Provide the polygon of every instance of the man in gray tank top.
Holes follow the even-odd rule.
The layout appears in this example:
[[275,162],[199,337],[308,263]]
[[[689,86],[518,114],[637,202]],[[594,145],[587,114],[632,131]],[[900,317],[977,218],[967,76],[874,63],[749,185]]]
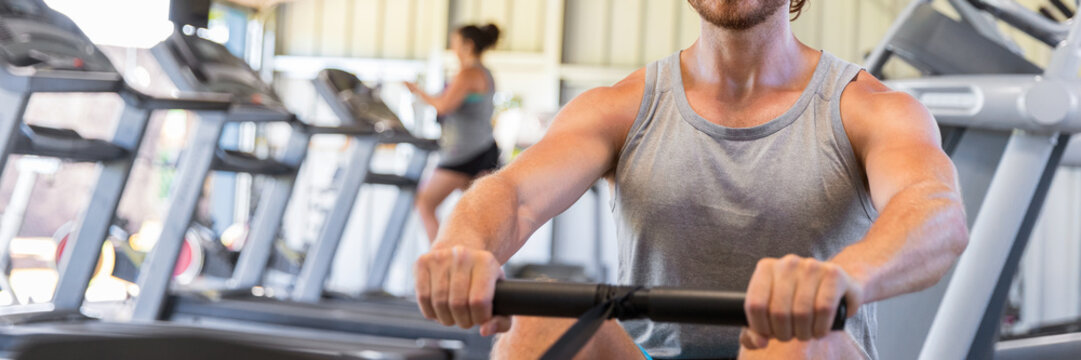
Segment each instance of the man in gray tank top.
[[[494,358],[536,358],[571,324],[572,320],[520,317],[512,320],[491,315],[491,291],[504,263],[541,224],[568,207],[602,176],[611,183],[619,246],[619,280],[625,284],[747,291],[746,312],[751,326],[740,329],[636,321],[607,323],[579,354],[579,358],[877,358],[875,302],[936,284],[967,244],[967,230],[953,166],[940,147],[940,138],[931,115],[909,95],[893,92],[857,66],[799,43],[788,24],[805,3],[800,0],[689,0],[701,17],[701,36],[691,47],[646,66],[613,86],[589,90],[565,106],[544,138],[508,167],[480,181],[459,202],[431,250],[416,262],[417,296],[423,314],[446,325],[477,326],[484,335],[505,332],[495,344]],[[828,331],[838,302],[847,301],[850,317],[844,331]]]

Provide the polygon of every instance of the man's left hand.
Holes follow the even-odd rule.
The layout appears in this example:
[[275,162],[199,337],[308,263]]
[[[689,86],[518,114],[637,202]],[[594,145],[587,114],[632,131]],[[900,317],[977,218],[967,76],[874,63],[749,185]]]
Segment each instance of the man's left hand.
[[752,350],[766,347],[770,338],[785,341],[796,339],[803,341],[822,338],[828,335],[840,301],[847,301],[848,316],[853,316],[862,302],[862,286],[855,281],[837,264],[791,255],[779,258],[765,258],[759,261],[750,281],[745,302],[745,309],[750,327],[744,329],[740,337],[741,345]]

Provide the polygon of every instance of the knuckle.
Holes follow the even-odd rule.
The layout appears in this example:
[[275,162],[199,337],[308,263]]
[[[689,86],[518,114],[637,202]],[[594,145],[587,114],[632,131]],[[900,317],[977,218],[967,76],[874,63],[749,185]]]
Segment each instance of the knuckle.
[[796,269],[799,265],[801,261],[797,258],[794,258],[793,255],[788,255],[778,261],[774,263],[775,268],[780,271],[788,271]]
[[784,321],[788,320],[790,314],[786,312],[778,310],[775,310],[771,309],[770,311],[769,309],[769,314],[770,318],[777,320]]
[[801,310],[796,310],[798,311],[793,311],[791,315],[793,320],[796,321],[805,321],[811,319],[811,314],[809,311]]
[[833,309],[829,306],[825,305],[817,305],[814,310],[817,315],[823,316],[827,315]]
[[479,297],[471,299],[470,299],[468,303],[471,308],[479,309],[480,308],[486,308],[490,302],[489,298],[483,297]]
[[468,308],[468,302],[462,299],[455,299],[448,302],[451,309],[458,310],[463,310]]
[[768,307],[766,303],[761,301],[746,301],[744,305],[745,311],[754,314],[766,314],[768,310]]
[[823,267],[823,271],[825,275],[833,278],[837,278],[841,276],[842,272],[841,268],[834,264],[825,264]]

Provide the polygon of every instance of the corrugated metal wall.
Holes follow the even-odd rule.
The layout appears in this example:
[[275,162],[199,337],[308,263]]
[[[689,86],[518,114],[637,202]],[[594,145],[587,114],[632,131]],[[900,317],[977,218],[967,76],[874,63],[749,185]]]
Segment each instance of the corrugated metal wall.
[[[553,99],[566,99],[585,88],[614,82],[634,69],[691,44],[698,36],[699,18],[684,0],[307,0],[287,4],[282,10],[278,54],[296,56],[425,59],[446,46],[446,34],[453,28],[466,23],[495,23],[504,30],[504,36],[489,60],[495,68],[502,62],[528,60],[533,66],[518,67],[495,74],[508,79],[548,71],[545,75],[565,83],[550,90],[567,94],[548,94]],[[907,1],[903,0],[811,0],[802,17],[793,23],[793,31],[808,45],[825,49],[851,61],[860,61],[882,36],[893,19]],[[553,108],[559,104],[548,102],[547,106]],[[523,78],[535,81],[535,75]]]

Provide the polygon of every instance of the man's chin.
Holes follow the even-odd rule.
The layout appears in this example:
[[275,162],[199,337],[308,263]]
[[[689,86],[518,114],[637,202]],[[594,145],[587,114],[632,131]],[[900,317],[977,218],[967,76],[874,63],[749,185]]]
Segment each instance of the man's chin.
[[788,2],[784,0],[762,0],[758,7],[750,9],[737,9],[738,5],[722,5],[720,9],[716,6],[710,6],[699,1],[691,0],[689,2],[703,20],[723,29],[735,31],[743,31],[751,29],[766,21],[778,11],[783,8]]

